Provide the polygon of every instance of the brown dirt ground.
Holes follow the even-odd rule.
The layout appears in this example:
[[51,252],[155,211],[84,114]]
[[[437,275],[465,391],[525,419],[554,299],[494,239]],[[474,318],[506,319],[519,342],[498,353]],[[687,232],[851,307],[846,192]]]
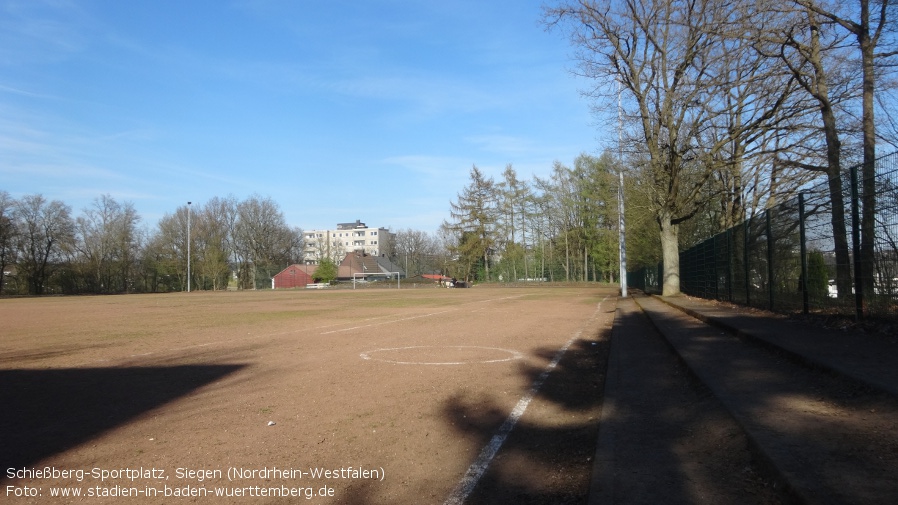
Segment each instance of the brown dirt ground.
[[[480,286],[463,290],[424,288],[395,290],[242,292],[10,299],[0,300],[0,436],[3,500],[12,503],[293,503],[297,497],[214,498],[214,487],[258,495],[270,487],[333,492],[331,497],[316,496],[311,503],[444,503],[481,450],[560,349],[571,340],[569,350],[519,422],[508,446],[496,456],[485,487],[511,488],[556,502],[585,502],[595,445],[615,293],[613,287],[495,288]],[[138,497],[51,498],[53,487],[105,493],[137,490]],[[229,468],[295,470],[292,479],[270,475],[228,480]],[[333,478],[311,476],[313,469],[351,469],[375,470],[380,480],[350,473]],[[205,497],[163,497],[168,493],[210,493]],[[143,469],[140,475],[125,474],[122,469]],[[14,497],[37,490],[39,497]],[[50,469],[49,479],[34,475]]]

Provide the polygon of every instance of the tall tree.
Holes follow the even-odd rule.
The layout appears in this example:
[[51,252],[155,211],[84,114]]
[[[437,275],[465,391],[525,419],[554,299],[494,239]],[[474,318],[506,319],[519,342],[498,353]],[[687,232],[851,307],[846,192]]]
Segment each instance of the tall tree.
[[552,19],[573,21],[574,44],[581,49],[581,67],[587,76],[600,81],[600,87],[619,81],[635,103],[640,132],[647,154],[647,176],[651,178],[656,189],[654,200],[660,232],[664,268],[663,295],[680,293],[678,225],[695,214],[696,196],[711,173],[699,170],[691,161],[696,158],[696,130],[705,120],[701,105],[707,96],[707,77],[715,42],[702,27],[717,21],[708,2],[679,0],[629,0],[622,2],[580,0],[548,11]]
[[[580,220],[583,226],[582,233],[584,244],[584,264],[588,259],[593,271],[593,280],[612,278],[614,273],[619,270],[618,238],[617,234],[618,220],[616,164],[613,156],[606,152],[600,157],[582,154],[575,159],[574,166],[578,187]],[[584,276],[588,278],[588,273],[584,270]]]
[[530,210],[531,190],[527,183],[518,179],[517,174],[512,165],[508,163],[502,175],[503,179],[498,186],[500,222],[504,252],[503,257],[511,266],[511,279],[519,279],[517,268],[519,262],[523,261],[523,265],[525,277],[529,277],[529,272],[526,253],[527,247],[526,236]]
[[[877,77],[888,71],[893,59],[898,53],[894,48],[896,43],[895,36],[895,3],[890,0],[858,0],[849,2],[820,0],[792,0],[807,11],[832,21],[854,37],[856,45],[861,57],[862,79],[862,120],[863,154],[862,177],[861,259],[865,266],[863,278],[859,280],[866,292],[873,293],[873,270],[875,250],[876,189],[875,172],[876,150],[875,98],[877,87]],[[882,46],[891,46],[884,50]]]
[[551,175],[548,179],[534,178],[535,187],[543,194],[540,201],[541,211],[545,218],[545,225],[543,229],[549,245],[549,254],[550,276],[556,262],[552,260],[557,250],[559,256],[558,263],[564,272],[565,281],[570,281],[576,278],[575,271],[578,263],[574,257],[580,249],[576,240],[579,217],[576,206],[578,200],[576,183],[570,168],[555,160]]
[[95,199],[91,207],[86,208],[76,220],[77,247],[81,259],[88,268],[88,290],[95,293],[128,292],[133,282],[131,278],[137,259],[138,238],[137,227],[140,218],[131,202],[119,203],[109,195],[104,195]]
[[[785,164],[826,174],[831,205],[830,213],[836,263],[836,284],[838,296],[842,298],[850,296],[852,281],[843,192],[842,165],[843,149],[840,131],[845,129],[837,119],[838,109],[856,97],[851,84],[851,69],[845,66],[844,37],[836,32],[834,23],[807,7],[799,5],[797,9],[776,8],[781,22],[767,25],[765,35],[772,44],[768,54],[782,62],[804,92],[816,102],[819,118],[819,126],[813,125],[813,131],[822,133],[823,145],[822,151],[813,137],[801,139],[800,148],[779,155]],[[825,153],[821,163],[817,162],[820,150]]]
[[15,203],[7,191],[0,191],[0,294],[3,294],[8,266],[15,263],[16,255],[16,248],[17,232],[16,225],[13,214]]
[[[605,0],[571,0],[546,10],[549,24],[568,22],[573,43],[579,50],[578,56],[582,73],[596,83],[591,95],[597,102],[611,97],[619,82],[633,107],[625,113],[635,123],[634,147],[638,145],[644,153],[644,177],[652,181],[655,215],[659,228],[663,262],[663,295],[680,293],[679,268],[679,225],[690,219],[702,208],[705,185],[719,167],[714,162],[731,143],[731,138],[721,137],[710,143],[705,131],[725,106],[721,90],[733,87],[732,74],[719,66],[721,56],[729,50],[723,39],[707,28],[727,25],[737,13],[736,3],[713,0],[627,0],[620,2]],[[775,110],[759,108],[759,114],[735,126],[728,136],[745,137],[766,126],[775,115]],[[788,87],[773,94],[773,104],[778,105],[790,91]]]
[[48,201],[40,194],[24,196],[16,205],[17,227],[19,231],[18,253],[19,259],[18,266],[22,276],[26,280],[28,292],[37,295],[44,294],[48,284],[48,280],[58,266],[64,261],[66,254],[72,250],[74,238],[74,225],[69,207],[59,200]]
[[[266,283],[274,273],[292,262],[298,261],[301,256],[303,237],[301,230],[288,226],[278,206],[273,200],[255,195],[237,205],[237,222],[235,228],[235,241],[236,247],[244,261],[240,266],[239,275],[243,287],[256,288],[261,282]],[[257,280],[257,275],[262,277]]]
[[151,237],[148,243],[143,262],[148,266],[152,265],[154,278],[153,285],[158,280],[164,290],[187,290],[187,245],[188,241],[187,226],[187,214],[190,210],[186,205],[178,208],[174,214],[165,214],[158,223],[156,231]]
[[229,235],[231,217],[234,213],[231,208],[233,204],[232,200],[215,197],[207,202],[195,215],[195,224],[192,229],[194,257],[196,266],[194,270],[198,275],[198,288],[215,290],[227,288],[228,283],[228,277],[230,273],[230,263],[232,239]]
[[391,260],[400,265],[404,265],[407,276],[412,276],[425,273],[432,273],[441,269],[437,239],[423,231],[408,228],[397,231],[393,236]]
[[460,257],[466,266],[465,279],[469,280],[478,258],[482,260],[485,282],[490,280],[489,266],[491,254],[496,243],[497,203],[495,183],[493,179],[485,175],[474,165],[470,172],[470,183],[458,196],[456,202],[450,202],[450,213],[451,221],[444,221],[444,226],[453,232],[456,240],[455,247]]

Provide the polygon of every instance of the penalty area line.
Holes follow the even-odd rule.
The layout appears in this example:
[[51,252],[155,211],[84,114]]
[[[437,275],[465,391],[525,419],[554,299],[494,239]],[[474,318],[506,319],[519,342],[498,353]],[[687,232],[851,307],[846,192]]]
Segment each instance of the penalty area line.
[[[522,397],[487,445],[482,450],[477,459],[470,467],[444,503],[444,505],[462,505],[473,490],[497,453],[549,375],[557,366],[570,346],[582,335],[583,327],[556,352],[553,359],[536,379],[526,394]],[[608,297],[606,296],[598,305],[596,311],[590,319],[592,321],[601,308],[602,304]]]

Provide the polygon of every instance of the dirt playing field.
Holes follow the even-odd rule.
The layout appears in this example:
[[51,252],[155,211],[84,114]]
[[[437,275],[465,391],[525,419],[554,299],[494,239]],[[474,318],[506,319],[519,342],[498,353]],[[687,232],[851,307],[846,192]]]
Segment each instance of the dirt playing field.
[[[294,503],[302,499],[311,503],[486,503],[536,497],[547,503],[583,502],[587,493],[601,409],[601,391],[616,300],[615,288],[589,287],[492,288],[480,286],[470,289],[407,288],[399,289],[273,291],[8,299],[0,300],[0,433],[3,503]],[[80,499],[53,495],[81,493]]]

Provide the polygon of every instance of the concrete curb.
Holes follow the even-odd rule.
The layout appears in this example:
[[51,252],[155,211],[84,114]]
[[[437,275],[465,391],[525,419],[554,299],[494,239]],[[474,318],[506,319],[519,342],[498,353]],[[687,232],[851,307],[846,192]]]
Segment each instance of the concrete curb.
[[836,364],[828,363],[777,343],[731,324],[718,317],[707,315],[677,303],[673,300],[655,295],[651,295],[651,297],[704,323],[727,332],[737,337],[776,353],[800,365],[825,372],[835,376],[852,382],[861,387],[873,389],[894,396],[898,396],[898,392],[893,384],[882,384],[874,378],[860,376],[852,370],[844,368]]
[[619,341],[619,308],[616,308],[613,322],[609,355],[604,387],[602,409],[599,421],[599,430],[593,464],[588,497],[588,505],[606,505],[614,503],[614,465],[615,433],[610,427],[609,419],[615,414],[615,393],[618,389],[621,370],[619,359],[619,353],[615,353],[615,342]]
[[[643,307],[634,296],[635,301],[652,325],[664,339],[667,344],[673,351],[692,377],[711,391],[723,405],[729,415],[745,435],[749,442],[751,452],[776,484],[785,486],[785,496],[793,503],[803,505],[815,505],[822,502],[794,485],[786,472],[764,448],[759,436],[744,418],[728,407],[727,403],[715,389],[711,387],[693,367],[689,360],[685,359],[676,345],[671,341],[666,332],[650,314]],[[652,296],[660,301],[664,301],[666,305],[678,310],[680,309],[663,300],[659,297]],[[687,310],[681,311],[691,316]],[[696,318],[700,320],[705,321],[700,317]]]

